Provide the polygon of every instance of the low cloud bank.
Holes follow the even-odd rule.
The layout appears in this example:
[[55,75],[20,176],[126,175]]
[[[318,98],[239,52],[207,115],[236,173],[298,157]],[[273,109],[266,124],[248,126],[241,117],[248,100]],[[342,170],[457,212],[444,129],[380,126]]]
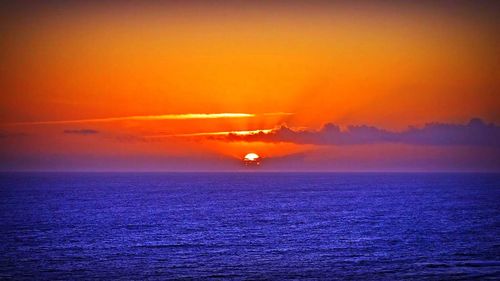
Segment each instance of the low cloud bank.
[[227,136],[214,138],[230,141],[238,141],[287,142],[301,144],[336,145],[372,144],[387,143],[397,143],[419,145],[440,145],[444,146],[453,145],[487,146],[500,147],[500,127],[492,123],[488,124],[478,118],[473,118],[466,124],[455,124],[433,123],[427,124],[421,128],[410,127],[404,131],[400,132],[394,132],[367,125],[355,126],[348,126],[346,130],[341,130],[339,126],[331,123],[326,124],[323,128],[317,131],[296,130],[283,126],[268,133],[260,133],[249,135],[239,135],[231,134]]
[[68,129],[63,131],[64,134],[68,134],[85,135],[91,135],[98,134],[99,132],[99,131],[91,129]]

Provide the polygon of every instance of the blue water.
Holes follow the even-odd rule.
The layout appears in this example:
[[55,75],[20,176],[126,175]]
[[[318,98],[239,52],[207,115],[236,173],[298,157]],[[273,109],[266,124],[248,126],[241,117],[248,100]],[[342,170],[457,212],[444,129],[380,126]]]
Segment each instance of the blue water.
[[500,279],[500,174],[369,174],[225,173],[147,174],[77,173],[49,174],[23,173],[19,174],[0,174],[0,279],[38,279],[45,280],[70,279],[175,280],[179,279],[290,280],[344,279],[365,280],[409,280]]

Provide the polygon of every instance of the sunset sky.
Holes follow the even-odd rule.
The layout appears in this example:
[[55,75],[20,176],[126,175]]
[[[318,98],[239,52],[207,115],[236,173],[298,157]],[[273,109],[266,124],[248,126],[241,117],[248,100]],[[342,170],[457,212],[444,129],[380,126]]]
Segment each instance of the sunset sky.
[[116,3],[50,1],[2,4],[0,26],[0,170],[131,170],[144,171],[243,170],[242,159],[246,153],[255,152],[263,157],[261,170],[354,171],[500,171],[500,5],[494,1],[304,1],[256,1],[173,1],[160,4],[155,1]]

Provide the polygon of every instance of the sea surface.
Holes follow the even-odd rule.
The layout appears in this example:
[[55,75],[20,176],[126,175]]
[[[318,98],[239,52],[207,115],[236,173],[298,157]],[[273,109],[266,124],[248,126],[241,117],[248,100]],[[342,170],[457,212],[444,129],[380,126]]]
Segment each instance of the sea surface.
[[304,173],[6,173],[0,174],[0,279],[6,280],[331,280],[500,280],[500,174]]

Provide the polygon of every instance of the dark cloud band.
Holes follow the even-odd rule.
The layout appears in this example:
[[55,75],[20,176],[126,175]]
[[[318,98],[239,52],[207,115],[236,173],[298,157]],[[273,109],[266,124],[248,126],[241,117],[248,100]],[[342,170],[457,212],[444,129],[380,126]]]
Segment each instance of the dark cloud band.
[[269,133],[261,133],[243,136],[231,134],[224,137],[213,137],[215,138],[233,141],[288,142],[302,144],[335,145],[373,144],[382,143],[400,143],[418,145],[458,145],[489,146],[500,147],[500,126],[493,124],[487,124],[480,119],[476,118],[471,120],[466,124],[452,124],[434,123],[428,124],[421,128],[417,128],[411,127],[404,131],[400,132],[394,132],[367,125],[357,126],[350,126],[345,130],[341,130],[339,126],[334,124],[328,123],[321,129],[317,131],[296,130],[283,126]]

